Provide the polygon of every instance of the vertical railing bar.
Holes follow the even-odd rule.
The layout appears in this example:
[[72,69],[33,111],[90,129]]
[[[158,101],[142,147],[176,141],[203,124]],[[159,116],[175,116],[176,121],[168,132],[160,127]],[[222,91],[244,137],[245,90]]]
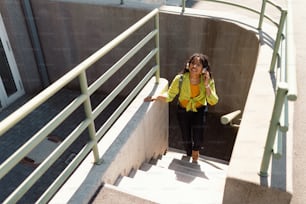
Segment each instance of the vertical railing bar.
[[279,123],[279,119],[283,105],[288,89],[288,84],[283,82],[278,84],[277,95],[276,93],[275,101],[272,113],[272,115],[269,128],[265,146],[260,170],[259,175],[264,177],[268,176],[267,172],[269,165],[274,144],[277,130]]
[[273,73],[275,69],[276,60],[278,51],[279,51],[279,47],[282,39],[282,35],[284,30],[285,21],[286,21],[287,12],[286,10],[282,10],[281,15],[280,21],[279,23],[278,30],[275,42],[273,51],[272,58],[270,66],[270,72]]
[[96,164],[99,164],[100,162],[99,152],[97,144],[96,133],[94,121],[92,113],[92,109],[90,100],[90,96],[88,92],[88,85],[85,71],[84,71],[80,74],[79,79],[81,91],[83,94],[87,96],[87,98],[84,103],[84,110],[87,118],[90,119],[91,122],[89,126],[88,125],[88,129],[90,140],[94,142],[95,144],[92,149],[94,157],[94,160]]
[[262,28],[263,21],[265,12],[266,5],[266,1],[268,0],[262,0],[262,5],[261,9],[259,22],[258,25],[258,30],[261,30]]
[[182,12],[182,15],[185,11],[186,4],[185,0],[182,0],[182,4],[181,2],[182,6],[181,14]]
[[155,47],[157,48],[156,59],[156,63],[158,67],[156,73],[156,83],[159,83],[160,77],[160,47],[159,30],[159,13],[157,13],[155,17],[155,29],[158,31],[155,37]]

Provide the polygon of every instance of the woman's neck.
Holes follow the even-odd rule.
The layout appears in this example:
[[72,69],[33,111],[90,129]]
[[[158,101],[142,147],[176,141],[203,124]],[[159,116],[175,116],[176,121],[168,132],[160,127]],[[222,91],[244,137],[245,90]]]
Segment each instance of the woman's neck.
[[198,75],[194,75],[190,74],[189,79],[190,79],[190,83],[193,84],[199,84],[200,82],[200,77]]

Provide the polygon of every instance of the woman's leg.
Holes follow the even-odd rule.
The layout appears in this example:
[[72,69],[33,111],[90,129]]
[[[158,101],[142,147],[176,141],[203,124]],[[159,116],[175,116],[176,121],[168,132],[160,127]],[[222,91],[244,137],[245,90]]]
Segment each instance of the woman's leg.
[[201,148],[202,144],[202,140],[204,128],[204,122],[203,118],[204,114],[204,110],[203,108],[199,108],[197,112],[193,112],[192,121],[192,139],[193,143],[192,152],[192,161],[193,163],[197,163],[199,156],[199,151]]
[[179,125],[181,130],[184,147],[186,151],[187,156],[191,156],[192,154],[192,148],[191,131],[191,112],[186,112],[186,110],[184,108],[178,107],[177,113]]
[[198,112],[194,112],[193,114],[192,121],[192,134],[193,146],[192,150],[199,151],[202,147],[203,136],[204,130],[204,107],[198,109]]

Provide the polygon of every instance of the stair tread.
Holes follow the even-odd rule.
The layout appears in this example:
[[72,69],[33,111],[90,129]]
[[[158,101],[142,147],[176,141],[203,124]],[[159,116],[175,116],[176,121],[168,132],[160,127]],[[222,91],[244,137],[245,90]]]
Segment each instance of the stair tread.
[[155,166],[152,166],[149,171],[138,170],[134,177],[135,181],[144,182],[144,181],[152,183],[157,182],[158,184],[163,183],[165,183],[175,185],[187,184],[188,185],[192,188],[196,187],[201,186],[201,188],[204,188],[208,186],[209,188],[213,188],[216,190],[224,189],[225,179],[220,179],[217,183],[216,179],[207,179],[199,177],[197,177],[183,173],[167,169],[160,168]]
[[200,155],[197,165],[196,163],[191,163],[191,157],[186,156],[186,155],[178,150],[167,150],[169,151],[165,154],[167,155],[163,155],[159,158],[154,160],[152,160],[152,163],[156,162],[160,160],[167,162],[165,161],[167,161],[171,162],[174,158],[175,159],[179,160],[179,162],[185,165],[186,163],[186,166],[193,167],[200,165],[202,166],[206,166],[207,168],[212,167],[219,169],[223,169],[227,170],[228,166],[228,162],[221,160],[213,158],[208,157],[203,155]]
[[97,196],[92,203],[94,204],[105,203],[134,203],[151,204],[155,204],[156,202],[151,201],[145,198],[143,198],[134,194],[134,192],[133,192],[128,189],[124,189],[117,186],[105,183],[104,185]]
[[172,170],[179,171],[183,173],[199,177],[212,179],[215,178],[224,178],[226,175],[227,170],[227,166],[220,166],[212,164],[202,162],[197,164],[191,163],[189,163],[185,161],[176,159],[168,160],[161,159],[161,160],[156,161],[155,165],[162,168],[167,168]]
[[[204,180],[201,178],[197,177],[183,173],[168,169],[164,168],[156,167],[158,166],[151,165],[147,163],[144,163],[140,169],[141,170],[138,170],[134,176],[134,178],[145,176],[149,177],[149,176],[154,178],[157,177],[161,177],[161,180],[170,180],[168,179],[179,181],[179,182],[190,183],[195,180],[200,180],[198,179]],[[143,166],[145,166],[145,169],[143,169]]]
[[[169,147],[171,148],[168,148],[167,153],[164,155],[162,156],[170,156],[178,159],[182,159],[182,157],[187,157],[185,151],[173,148]],[[208,162],[220,165],[224,165],[226,166],[230,163],[227,161],[223,160],[207,156],[203,155],[200,154],[199,161],[210,161]]]
[[155,202],[160,203],[197,203],[202,200],[205,200],[205,203],[222,203],[223,191],[223,187],[218,191],[214,188],[204,185],[198,185],[194,186],[183,183],[178,183],[178,182],[173,185],[173,182],[169,183],[165,182],[153,182],[152,183],[153,179],[149,179],[136,182],[136,180],[132,178],[128,177],[123,177],[119,185],[120,188],[129,190],[129,192],[133,192],[133,195]]

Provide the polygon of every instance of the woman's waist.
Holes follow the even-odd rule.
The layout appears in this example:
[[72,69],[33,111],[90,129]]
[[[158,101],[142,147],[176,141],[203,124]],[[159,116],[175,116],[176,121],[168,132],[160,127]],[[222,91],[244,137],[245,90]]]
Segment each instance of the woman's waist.
[[[186,108],[189,102],[189,100],[181,100],[180,102],[179,100],[179,104],[182,108]],[[199,107],[205,106],[203,104],[198,101],[196,102],[195,103],[195,107],[197,108],[201,108]]]

